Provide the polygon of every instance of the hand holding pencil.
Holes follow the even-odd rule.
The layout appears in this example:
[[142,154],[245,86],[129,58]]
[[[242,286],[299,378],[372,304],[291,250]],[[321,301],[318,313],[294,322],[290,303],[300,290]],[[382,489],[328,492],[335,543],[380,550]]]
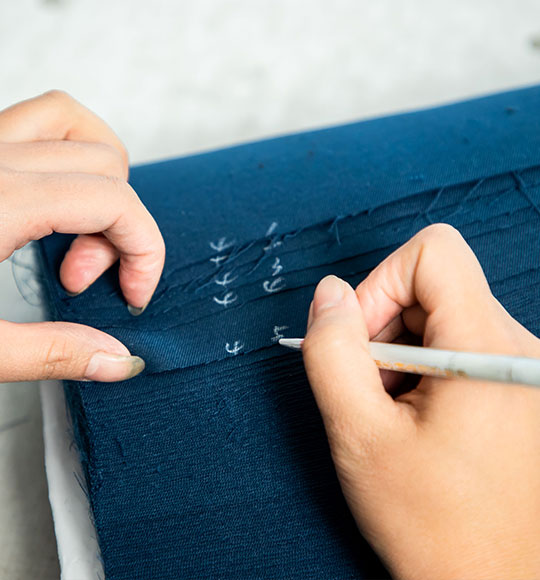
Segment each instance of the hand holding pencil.
[[479,579],[500,578],[540,578],[540,517],[540,390],[502,383],[423,377],[415,385],[404,374],[378,370],[369,347],[369,340],[391,342],[409,336],[425,347],[540,359],[540,341],[512,318],[492,295],[477,258],[458,233],[447,225],[428,227],[381,263],[356,290],[335,277],[327,277],[318,285],[310,310],[307,333],[302,348],[308,377],[323,418],[341,487],[362,533],[375,548],[395,578]]

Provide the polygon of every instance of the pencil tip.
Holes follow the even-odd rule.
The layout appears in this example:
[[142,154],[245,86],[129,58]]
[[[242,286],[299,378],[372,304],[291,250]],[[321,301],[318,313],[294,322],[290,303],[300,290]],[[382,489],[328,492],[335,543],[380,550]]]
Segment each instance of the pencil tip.
[[279,344],[282,346],[297,350],[301,349],[301,344],[302,346],[303,339],[293,338],[281,338],[283,339],[279,339]]

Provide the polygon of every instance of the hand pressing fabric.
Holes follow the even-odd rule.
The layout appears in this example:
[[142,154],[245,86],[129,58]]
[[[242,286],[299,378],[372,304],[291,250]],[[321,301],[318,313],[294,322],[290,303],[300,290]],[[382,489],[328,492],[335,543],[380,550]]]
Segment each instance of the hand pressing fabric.
[[[130,312],[135,315],[140,314],[151,299],[162,272],[165,253],[164,243],[156,223],[127,182],[128,170],[128,155],[119,139],[105,123],[65,93],[54,91],[18,104],[0,112],[0,210],[2,217],[0,244],[0,262],[28,242],[56,232],[78,234],[63,260],[59,277],[67,292],[80,294],[120,258],[119,281]],[[76,324],[54,322],[23,324],[0,321],[0,382],[45,379],[89,379],[99,381],[117,381],[132,377],[144,369],[144,362],[114,338],[96,329]]]
[[476,257],[458,233],[448,225],[436,225],[423,230],[379,265],[355,290],[336,277],[326,277],[317,287],[311,308],[303,352],[307,373],[324,421],[341,486],[357,524],[396,579],[524,580],[540,578],[540,392],[532,388],[494,383],[424,378],[411,391],[399,394],[401,375],[379,371],[367,351],[368,338],[390,342],[407,331],[423,338],[423,346],[534,357],[540,357],[540,341],[513,319],[493,296]]

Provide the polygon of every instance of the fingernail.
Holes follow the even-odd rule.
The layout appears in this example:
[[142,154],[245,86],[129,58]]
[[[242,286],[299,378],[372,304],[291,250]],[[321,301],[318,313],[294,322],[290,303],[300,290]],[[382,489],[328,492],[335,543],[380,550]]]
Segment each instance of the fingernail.
[[313,300],[310,305],[308,313],[307,328],[309,329],[313,321]]
[[138,316],[142,314],[145,310],[148,305],[148,303],[141,307],[135,307],[131,305],[130,306],[129,303],[127,307],[129,312],[132,316]]
[[72,292],[65,290],[66,294],[71,297],[75,297],[81,294],[86,290],[87,290],[89,286],[84,286],[80,291],[76,292]]
[[145,365],[144,361],[140,357],[134,356],[126,356],[116,355],[104,352],[97,352],[91,358],[86,370],[84,378],[88,380],[108,382],[126,380],[139,374],[144,369]]
[[321,311],[335,306],[340,303],[344,295],[345,283],[340,279],[330,274],[321,280],[316,289],[313,301],[312,316],[317,316]]

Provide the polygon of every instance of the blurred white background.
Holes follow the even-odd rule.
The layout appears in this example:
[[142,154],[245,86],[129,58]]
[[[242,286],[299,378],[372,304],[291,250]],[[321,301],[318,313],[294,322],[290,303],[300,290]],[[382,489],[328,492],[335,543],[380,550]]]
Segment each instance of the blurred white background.
[[[208,149],[248,140],[435,104],[540,81],[540,3],[536,0],[332,0],[40,0],[4,0],[0,4],[0,108],[54,87],[65,89],[106,119],[125,142],[135,163]],[[39,398],[34,384],[0,385],[0,580],[59,578],[43,470]],[[0,265],[0,317],[20,321],[40,318],[40,310],[25,303],[14,288],[9,263]]]

